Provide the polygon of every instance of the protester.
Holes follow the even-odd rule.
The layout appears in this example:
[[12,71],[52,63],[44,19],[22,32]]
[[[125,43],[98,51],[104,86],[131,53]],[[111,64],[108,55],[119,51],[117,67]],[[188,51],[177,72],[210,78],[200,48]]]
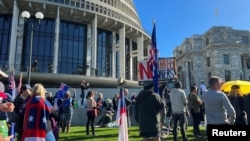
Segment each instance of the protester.
[[85,90],[89,88],[89,83],[84,80],[82,80],[81,85],[81,96],[80,94],[81,100],[81,106],[84,106],[85,92]]
[[[204,94],[203,99],[205,106],[205,110],[207,126],[214,125],[227,125],[225,124],[233,125],[235,121],[236,115],[235,111],[228,98],[225,93],[221,92],[220,89],[223,82],[221,78],[217,76],[212,76],[209,81],[209,90]],[[207,134],[208,136],[208,131]]]
[[172,126],[171,122],[172,118],[172,111],[170,99],[169,93],[170,95],[170,90],[166,88],[164,91],[165,106],[166,108],[166,122],[167,134],[171,133],[170,132],[171,129],[172,131]]
[[96,101],[97,107],[96,105],[98,115],[97,113],[98,117],[99,115],[99,121],[98,119],[97,125],[99,126],[102,121],[102,118],[105,114],[105,110],[103,110],[103,106],[104,102],[103,95],[102,93],[98,93],[98,98],[97,96]]
[[[4,112],[13,112],[14,108],[14,104],[10,102],[8,102],[0,104],[0,110]],[[7,137],[3,137],[3,135],[0,135],[0,141],[11,141],[9,140],[13,138],[13,135]]]
[[207,87],[205,83],[203,82],[205,81],[201,81],[201,84],[199,86],[201,98],[202,96],[203,95],[206,90],[207,92]]
[[114,112],[116,112],[118,107],[119,93],[116,93],[113,98],[112,100],[113,108]]
[[130,107],[132,106],[133,102],[128,96],[129,92],[128,89],[124,89],[124,95],[126,107],[127,119],[127,124],[129,128],[131,125],[130,115],[129,110],[130,112]]
[[191,116],[192,114],[193,124],[193,135],[196,137],[201,137],[199,125],[200,125],[200,108],[202,104],[203,106],[203,104],[199,97],[198,98],[197,90],[198,90],[196,86],[191,86],[191,92],[188,97],[188,106],[190,110]]
[[21,90],[19,94],[14,100],[14,106],[15,106],[14,110],[12,114],[15,115],[12,120],[12,122],[15,122],[15,131],[17,134],[17,141],[21,141],[22,140],[23,128],[24,112],[24,106],[29,98],[31,97],[31,88],[29,84],[24,84],[23,86],[22,84]]
[[187,122],[187,108],[186,108],[188,103],[185,92],[184,91],[182,88],[182,84],[180,81],[176,81],[178,82],[175,82],[175,89],[171,90],[170,94],[170,99],[172,110],[172,117],[174,122],[173,131],[174,141],[177,141],[177,130],[178,122],[179,120],[179,124],[182,137],[183,141],[187,141],[188,140],[185,131],[186,133],[185,129]]
[[52,131],[51,121],[50,120],[50,116],[52,108],[52,105],[46,100],[45,93],[46,91],[43,85],[39,83],[38,83],[33,86],[32,93],[32,95],[27,102],[25,108],[24,120],[23,129],[26,132],[23,132],[22,140],[38,140],[55,141],[55,137]]
[[73,110],[72,99],[71,94],[68,90],[64,96],[64,98],[62,104],[63,109],[62,120],[62,131],[64,134],[66,128],[66,133],[69,133],[70,128],[71,124],[71,122],[73,114]]
[[110,123],[112,120],[113,112],[114,114],[112,100],[109,98],[108,98],[104,101],[103,106],[103,110],[105,114],[101,117],[101,127],[106,127],[108,123]]
[[129,108],[130,112],[129,114],[130,114],[132,117],[134,109],[134,104],[136,100],[136,93],[132,93],[132,95],[130,99],[132,102],[131,106],[130,104],[130,110]]
[[118,106],[119,94],[120,93],[116,93],[112,99],[113,111],[114,111],[113,118],[116,118]]
[[89,135],[89,126],[91,126],[92,136],[95,136],[95,127],[94,124],[96,115],[97,117],[97,112],[96,110],[97,104],[94,98],[94,94],[95,94],[93,91],[89,91],[87,97],[87,118],[86,131],[86,135]]
[[236,117],[234,125],[247,125],[247,118],[245,110],[245,106],[244,97],[240,94],[239,90],[240,88],[241,87],[237,85],[233,85],[231,88],[231,90],[228,97],[230,102],[234,108],[234,109],[236,113]]
[[149,141],[150,137],[154,137],[154,141],[160,141],[161,139],[161,126],[160,115],[160,111],[164,109],[164,103],[162,99],[159,94],[155,93],[154,92],[154,85],[152,81],[147,81],[144,83],[144,87],[143,90],[140,91],[135,102],[135,107],[134,116],[139,125],[139,129],[140,135],[143,139],[143,141]]

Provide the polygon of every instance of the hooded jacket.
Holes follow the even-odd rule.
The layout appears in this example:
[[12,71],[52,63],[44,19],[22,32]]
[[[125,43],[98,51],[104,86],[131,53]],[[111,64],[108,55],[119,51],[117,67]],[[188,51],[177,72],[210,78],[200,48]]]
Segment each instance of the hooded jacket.
[[164,109],[164,103],[162,99],[159,94],[152,92],[154,91],[149,89],[145,89],[141,91],[140,91],[135,102],[135,112],[134,116],[139,125],[140,132],[159,132],[161,131],[160,122],[160,111]]

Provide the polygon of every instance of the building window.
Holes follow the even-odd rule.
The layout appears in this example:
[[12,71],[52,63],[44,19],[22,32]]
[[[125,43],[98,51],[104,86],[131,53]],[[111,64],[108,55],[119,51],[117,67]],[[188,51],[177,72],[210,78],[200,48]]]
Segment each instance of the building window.
[[207,57],[207,67],[210,67],[210,57]]
[[210,39],[206,38],[206,45],[209,45],[209,40]]
[[248,44],[248,36],[242,36],[242,43],[244,44]]
[[[87,65],[86,67],[87,49],[87,29],[86,25],[70,22],[62,20],[60,24],[60,28],[58,58],[58,73],[69,74],[81,74],[85,75],[86,73]],[[52,28],[53,33],[54,32],[54,28]],[[52,43],[52,50],[53,48],[53,41]]]
[[211,77],[211,73],[210,71],[207,75],[208,81]]
[[96,66],[98,70],[98,72],[97,76],[108,77],[112,76],[112,68],[107,66],[108,65],[110,66],[112,63],[112,43],[113,39],[112,32],[102,29],[98,28],[97,31],[98,35],[97,36],[97,64]]
[[138,80],[138,73],[137,75],[138,69],[138,64],[137,57],[133,57],[132,62],[133,69],[132,70],[133,74],[133,78],[131,79],[135,80]]
[[[0,65],[1,65],[0,67],[3,68],[8,69],[6,68],[8,65],[8,61],[9,57],[8,59],[9,54],[10,40],[12,20],[12,16],[10,15],[0,15],[0,54],[1,52],[0,59]],[[27,57],[29,54],[29,50],[27,50]],[[11,65],[13,65],[12,63]],[[26,66],[28,66],[27,64]]]
[[230,64],[229,58],[229,54],[223,54],[224,64]]
[[230,81],[231,79],[231,74],[230,70],[225,70],[225,81]]
[[[37,59],[38,63],[36,67],[36,71],[39,72],[49,72],[48,67],[49,64],[53,64],[54,44],[54,38],[55,34],[54,33],[55,25],[55,21],[52,19],[45,19],[41,20],[39,25],[34,24],[33,37],[31,36],[32,26],[32,22],[27,22],[25,23],[24,32],[23,46],[21,63],[22,67],[22,71],[24,71],[27,67],[29,64],[29,51],[31,38],[33,38],[32,48],[32,62],[36,61]],[[64,54],[68,54],[66,53],[64,52]]]
[[249,57],[246,61],[247,70],[248,69],[250,69],[250,59]]

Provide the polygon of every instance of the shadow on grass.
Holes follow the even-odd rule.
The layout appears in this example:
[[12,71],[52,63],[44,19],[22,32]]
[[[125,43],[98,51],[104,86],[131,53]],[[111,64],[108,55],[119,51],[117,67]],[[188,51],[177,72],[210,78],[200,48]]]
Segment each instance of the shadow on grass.
[[76,136],[72,135],[68,137],[66,136],[60,137],[60,139],[58,140],[63,141],[70,141],[68,140],[77,141],[90,140],[94,140],[98,141],[98,139],[102,139],[102,140],[104,139],[108,141],[113,139],[114,137],[118,137],[118,134],[108,134],[104,135],[94,135],[96,136],[88,135],[81,135],[83,136],[75,135]]
[[[189,141],[206,141],[206,139],[207,139],[205,130],[202,130],[200,131],[202,136],[200,137],[194,137],[192,133],[190,132],[186,132],[186,134],[188,138]],[[174,140],[173,137],[173,136],[171,133],[169,136],[164,139],[167,140]],[[182,137],[180,132],[178,132],[178,141],[182,141]]]

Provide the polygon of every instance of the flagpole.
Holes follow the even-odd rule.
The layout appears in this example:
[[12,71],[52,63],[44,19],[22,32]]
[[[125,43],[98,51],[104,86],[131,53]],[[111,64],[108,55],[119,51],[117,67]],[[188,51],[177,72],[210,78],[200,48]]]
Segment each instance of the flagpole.
[[126,105],[124,92],[124,88],[126,84],[125,78],[121,77],[117,80],[118,88],[120,88],[120,94],[118,103],[117,116],[116,118],[119,128],[118,141],[128,141],[128,136],[127,117],[128,119],[127,114]]
[[153,56],[154,54],[153,59],[154,57],[153,66],[153,77],[154,87],[154,91],[155,93],[159,93],[158,82],[158,54],[156,39],[156,22],[153,18],[153,29],[151,37],[151,49],[152,49],[154,53]]

